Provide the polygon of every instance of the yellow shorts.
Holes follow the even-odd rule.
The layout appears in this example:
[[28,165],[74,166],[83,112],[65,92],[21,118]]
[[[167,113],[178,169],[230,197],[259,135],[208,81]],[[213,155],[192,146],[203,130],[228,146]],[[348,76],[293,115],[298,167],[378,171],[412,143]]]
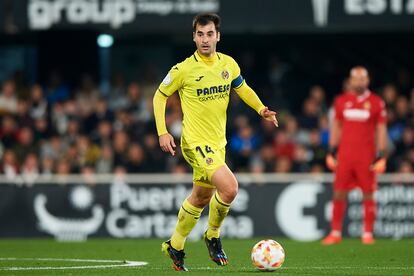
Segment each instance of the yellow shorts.
[[193,169],[193,181],[196,185],[209,188],[215,188],[211,181],[212,176],[216,170],[225,164],[225,148],[218,149],[207,145],[202,145],[194,147],[195,148],[185,147],[183,144],[182,149],[183,156],[185,159]]

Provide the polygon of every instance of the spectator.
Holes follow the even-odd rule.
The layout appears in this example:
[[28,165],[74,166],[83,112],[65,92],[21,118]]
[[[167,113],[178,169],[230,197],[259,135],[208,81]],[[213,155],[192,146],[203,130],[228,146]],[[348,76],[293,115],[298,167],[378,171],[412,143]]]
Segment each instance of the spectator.
[[114,165],[115,167],[120,166],[124,166],[126,165],[126,161],[127,147],[129,144],[129,138],[126,132],[121,130],[122,131],[119,131],[115,132],[113,141],[114,157]]
[[299,144],[295,146],[292,167],[292,172],[301,173],[305,172],[309,172],[310,170],[311,153],[308,151],[304,145]]
[[93,144],[94,143],[98,145],[101,145],[109,143],[109,145],[112,141],[112,124],[108,121],[100,121],[98,124],[97,129],[93,132],[92,137]]
[[81,168],[81,172],[82,178],[84,183],[90,186],[92,186],[96,185],[95,172],[95,168],[90,165],[86,165]]
[[63,137],[65,143],[68,144],[74,143],[78,140],[77,139],[81,133],[80,128],[80,124],[78,119],[72,119],[68,121],[67,128],[65,135]]
[[249,163],[250,157],[253,153],[259,146],[259,140],[252,127],[248,125],[241,127],[236,135],[232,136],[230,140],[230,147],[233,160],[234,169],[240,171],[247,171]]
[[404,160],[399,164],[397,172],[400,173],[412,173],[414,172],[413,168],[413,164],[406,160]]
[[112,111],[108,109],[108,105],[106,101],[102,98],[101,98],[96,102],[94,111],[91,115],[86,118],[85,119],[85,126],[86,130],[88,133],[92,133],[99,125],[102,121],[112,122],[114,119],[114,115]]
[[325,91],[322,86],[317,85],[310,87],[309,98],[314,101],[317,106],[319,113],[319,115],[325,114],[327,112],[328,108],[326,104],[326,95]]
[[144,149],[145,161],[148,173],[149,172],[153,172],[151,173],[160,172],[164,172],[166,169],[166,156],[161,150],[158,144],[158,138],[155,134],[151,133],[149,133],[145,135],[144,140]]
[[105,143],[101,145],[100,155],[96,163],[95,169],[96,173],[108,173],[108,174],[113,172],[114,164],[114,156],[111,144]]
[[81,78],[81,82],[80,86],[75,94],[76,104],[78,108],[78,113],[82,118],[86,118],[92,114],[94,110],[93,110],[97,101],[100,96],[100,92],[99,92],[93,79],[91,75],[87,74],[83,74]]
[[10,80],[5,80],[7,81],[3,82],[2,89],[0,95],[0,115],[3,114],[15,114],[17,111],[17,102],[18,104],[16,93],[16,87],[14,81]]
[[279,130],[276,134],[274,141],[274,153],[278,158],[281,157],[286,157],[290,160],[293,160],[295,148],[295,144],[287,135],[286,131],[283,130]]
[[61,158],[63,159],[59,159],[56,168],[56,172],[58,176],[66,176],[71,173],[71,166],[69,162],[66,158]]
[[55,160],[51,157],[49,156],[45,156],[45,157],[41,159],[41,175],[44,177],[51,177],[55,172]]
[[43,90],[41,86],[37,84],[36,84],[31,87],[30,95],[31,95],[29,111],[30,116],[34,119],[45,118],[47,118],[48,114],[48,108],[49,106],[47,101],[44,97],[44,95]]
[[309,129],[313,129],[318,127],[318,122],[319,118],[320,108],[315,100],[311,98],[307,98],[304,103],[303,106],[302,114],[298,117],[299,126],[302,128],[309,130]]
[[397,96],[398,96],[398,92],[396,87],[395,86],[395,85],[388,83],[390,84],[386,84],[382,89],[382,97],[388,109],[389,108],[394,108]]
[[39,154],[39,152],[38,145],[35,143],[34,138],[33,130],[28,127],[24,127],[20,129],[18,133],[17,138],[18,143],[14,145],[13,150],[16,154],[17,158],[20,162],[23,162],[27,154],[32,153]]
[[53,159],[54,160],[58,160],[62,158],[67,150],[67,146],[64,142],[61,137],[55,134],[51,136],[48,140],[41,144],[40,149],[41,158],[43,159],[47,157],[49,157]]
[[146,172],[145,161],[144,163],[145,158],[144,151],[142,147],[138,143],[134,143],[129,146],[128,150],[128,154],[126,166],[128,173],[139,173]]
[[17,158],[13,150],[6,149],[3,154],[0,171],[3,175],[4,174],[7,179],[12,180],[16,179],[17,176],[19,172],[19,164]]
[[32,186],[38,177],[40,172],[39,173],[38,155],[33,153],[29,153],[26,157],[21,168],[21,176],[23,180],[24,183],[29,186]]
[[27,102],[23,100],[18,100],[16,112],[16,116],[15,117],[18,124],[21,127],[25,126],[26,127],[33,128],[34,124],[33,118],[29,115],[29,106]]
[[[68,173],[80,173],[81,168],[80,157],[79,151],[76,143],[73,143],[68,146],[66,151],[64,157],[61,158],[59,162],[65,163],[64,166],[68,165]],[[58,172],[59,171],[60,167],[57,167]],[[64,171],[66,171],[66,168],[64,168]]]
[[286,156],[281,156],[276,159],[276,162],[274,170],[275,173],[287,173],[291,172],[292,168],[292,161]]
[[276,161],[273,149],[273,145],[269,143],[263,145],[260,149],[260,154],[253,157],[250,166],[250,171],[254,172],[255,173],[272,173],[275,167]]
[[40,118],[35,119],[34,124],[34,138],[36,142],[37,143],[41,145],[42,144],[46,141],[48,141],[49,137],[51,136],[53,131],[51,127],[49,127],[49,123],[47,119],[45,118],[40,117]]
[[47,98],[48,103],[52,105],[58,102],[63,102],[69,99],[70,94],[68,86],[63,82],[61,74],[57,71],[52,71],[49,76],[49,80],[47,85],[45,89],[45,94]]
[[16,143],[17,136],[17,132],[18,128],[17,127],[16,122],[12,116],[11,116],[5,115],[7,116],[3,116],[1,123],[0,136],[1,141],[4,147],[7,148],[13,148]]
[[99,157],[100,153],[98,146],[97,146],[90,141],[89,137],[88,137],[84,135],[80,135],[77,139],[76,143],[78,160],[78,164],[79,164],[81,168],[85,166],[94,166]]
[[66,133],[68,126],[69,118],[65,111],[64,106],[62,103],[57,103],[53,105],[52,110],[51,119],[53,128],[56,129],[56,130],[58,134],[63,135]]
[[318,164],[324,167],[325,163],[325,157],[327,152],[326,147],[323,146],[321,142],[321,137],[319,129],[315,129],[310,131],[309,136],[309,147],[311,158],[310,163],[311,161],[311,165],[315,165]]

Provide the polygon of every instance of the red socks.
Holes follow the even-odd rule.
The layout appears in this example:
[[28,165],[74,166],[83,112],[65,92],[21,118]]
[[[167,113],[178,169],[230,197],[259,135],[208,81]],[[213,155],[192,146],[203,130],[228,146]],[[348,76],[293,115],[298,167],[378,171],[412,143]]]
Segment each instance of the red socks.
[[342,232],[342,226],[344,214],[346,207],[346,200],[340,200],[334,199],[333,202],[333,209],[332,213],[331,230],[333,231],[337,231]]
[[363,232],[366,233],[372,233],[373,231],[375,221],[376,213],[376,202],[372,199],[368,199],[370,200],[364,200],[363,202],[364,212],[364,216],[363,220],[364,224],[364,228]]

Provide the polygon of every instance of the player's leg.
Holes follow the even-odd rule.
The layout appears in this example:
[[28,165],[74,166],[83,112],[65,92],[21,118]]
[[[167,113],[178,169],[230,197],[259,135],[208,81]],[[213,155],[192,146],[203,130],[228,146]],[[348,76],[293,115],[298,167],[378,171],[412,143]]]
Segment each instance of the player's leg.
[[174,248],[178,250],[183,250],[185,241],[191,231],[197,223],[200,217],[201,213],[204,208],[209,202],[214,192],[214,189],[199,186],[194,183],[192,192],[188,198],[184,200],[178,214],[178,219],[175,230],[171,238],[171,243]]
[[342,239],[342,226],[344,215],[346,208],[347,199],[348,191],[334,191],[333,199],[332,204],[332,213],[331,226],[331,230],[327,237],[324,238],[322,242],[324,245],[328,245],[340,243]]
[[220,236],[220,228],[230,209],[230,205],[237,195],[238,187],[238,183],[234,175],[226,165],[223,165],[215,171],[212,177],[212,182],[217,190],[210,200],[209,211],[208,229],[207,230],[204,237],[211,259],[217,264],[222,266],[227,265],[228,261],[226,254],[222,248]]
[[162,244],[162,251],[173,260],[173,265],[174,269],[182,271],[188,271],[184,264],[184,246],[186,238],[199,220],[202,210],[208,203],[214,191],[214,186],[210,185],[202,186],[203,183],[199,183],[199,180],[204,178],[205,170],[199,165],[204,163],[199,160],[198,161],[195,149],[182,147],[182,152],[185,159],[193,168],[193,187],[192,192],[188,198],[184,200],[178,214],[178,218],[175,230],[172,235],[171,239]]
[[350,185],[354,180],[353,179],[351,166],[349,166],[345,160],[343,161],[338,162],[338,167],[336,171],[333,187],[332,215],[331,224],[331,230],[327,237],[322,240],[322,244],[326,245],[330,245],[340,243],[342,239],[342,226],[347,203],[347,198]]
[[184,264],[184,246],[186,239],[199,220],[202,210],[209,202],[215,189],[198,186],[194,183],[192,192],[189,197],[184,200],[178,214],[178,218],[175,229],[170,239],[162,244],[162,249],[173,261],[174,269],[180,271],[188,271]]
[[347,203],[347,199],[348,193],[347,191],[335,191],[333,197],[333,207],[332,214],[331,229],[334,234],[341,236],[343,220]]
[[363,194],[363,230],[361,240],[363,244],[371,244],[375,243],[373,235],[374,226],[376,215],[376,203],[374,197],[374,193],[377,188],[376,176],[374,172],[369,169],[371,164],[370,160],[366,160],[363,164],[362,162],[360,169],[356,172],[356,176],[358,180],[358,185],[361,189]]
[[363,205],[364,213],[363,220],[364,224],[363,233],[361,239],[362,243],[365,244],[374,244],[375,242],[373,235],[373,231],[376,215],[376,203],[374,199],[374,195],[373,192],[364,192],[363,195]]
[[218,238],[220,235],[220,227],[224,219],[227,215],[230,209],[230,205],[235,198],[237,194],[238,188],[238,183],[234,175],[230,170],[227,165],[223,165],[213,174],[212,179],[213,184],[216,186],[216,192],[213,196],[210,202],[209,223],[207,233],[207,238]]

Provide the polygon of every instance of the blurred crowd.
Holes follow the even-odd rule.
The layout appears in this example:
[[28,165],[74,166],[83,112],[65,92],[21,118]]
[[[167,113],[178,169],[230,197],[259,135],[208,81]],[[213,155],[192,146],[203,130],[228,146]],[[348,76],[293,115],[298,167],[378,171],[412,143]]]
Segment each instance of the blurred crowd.
[[[173,157],[163,152],[159,149],[152,108],[152,96],[159,83],[126,82],[121,74],[115,77],[108,93],[103,93],[90,75],[84,75],[78,85],[74,88],[65,83],[59,73],[53,73],[46,84],[25,85],[14,77],[1,83],[0,100],[0,173],[11,179],[20,174],[29,180],[41,175],[84,173],[112,173],[116,172],[139,173],[169,172],[174,173],[190,172],[190,168],[177,150],[178,155]],[[279,93],[278,86],[286,68],[280,64],[268,73],[269,92],[256,91],[266,104],[277,111],[280,126],[277,130],[273,124],[260,119],[258,115],[241,101],[236,94],[232,93],[228,114],[227,147],[227,160],[230,167],[237,172],[271,173],[302,172],[327,172],[324,161],[328,146],[331,97],[329,100],[325,88],[319,85],[310,85],[302,102],[289,102],[289,94]],[[407,93],[401,93],[397,85],[388,83],[375,90],[386,102],[388,114],[388,172],[413,172],[414,160],[414,88]],[[166,120],[170,133],[179,141],[182,117],[179,99],[176,92],[167,102]],[[343,90],[348,88],[345,80]]]

